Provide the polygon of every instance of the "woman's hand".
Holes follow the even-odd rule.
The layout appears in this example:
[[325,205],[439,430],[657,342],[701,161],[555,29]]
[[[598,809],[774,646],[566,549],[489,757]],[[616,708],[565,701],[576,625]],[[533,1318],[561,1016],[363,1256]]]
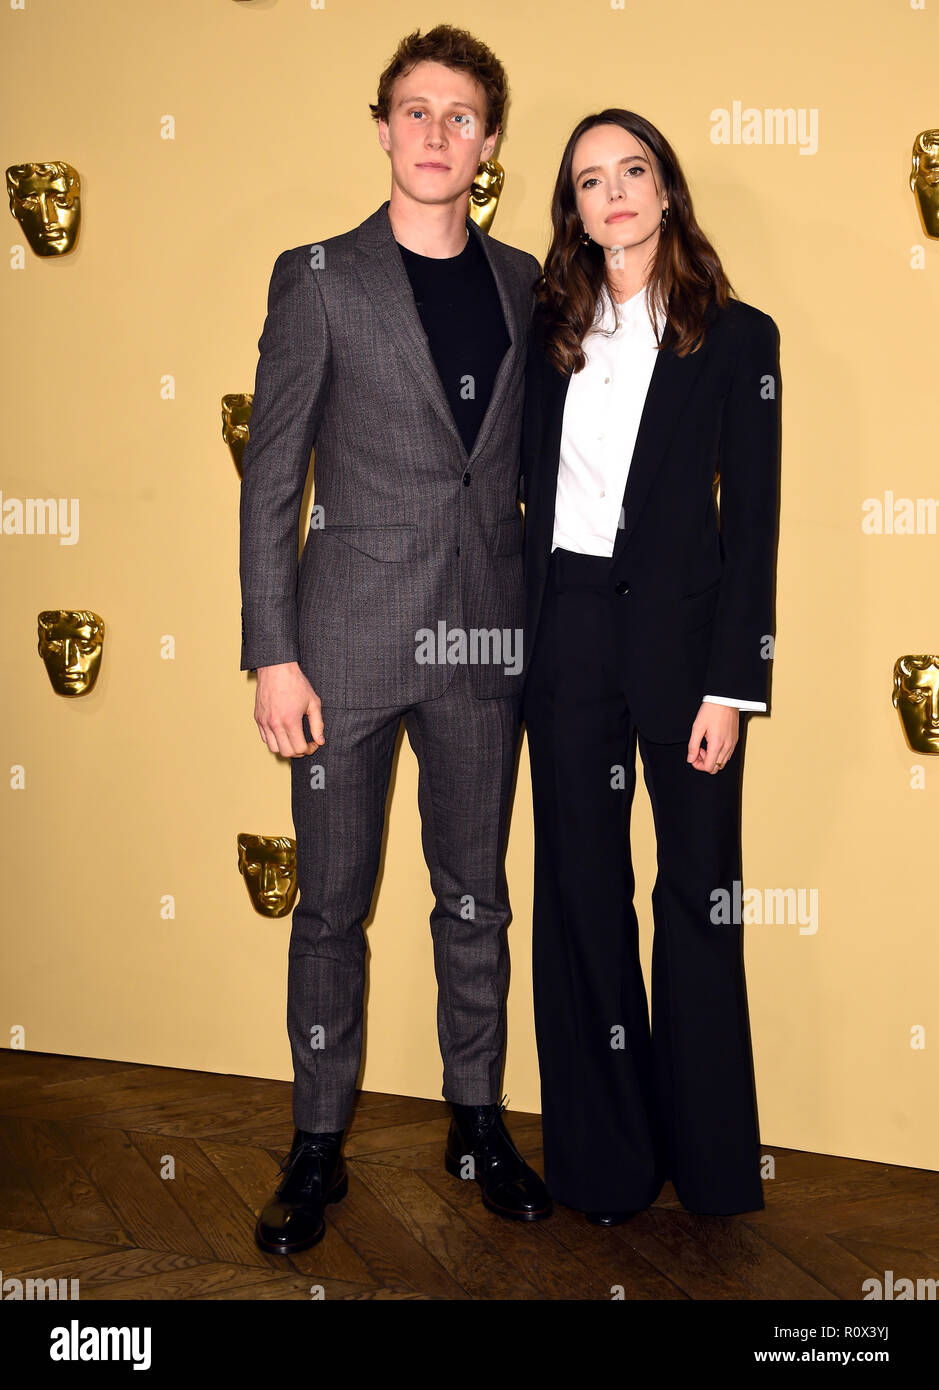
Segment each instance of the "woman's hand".
[[[687,761],[697,770],[710,773],[716,773],[727,763],[737,744],[739,733],[739,709],[733,707],[704,701],[700,707],[692,728],[688,749]],[[702,740],[706,741],[706,751],[701,748]]]

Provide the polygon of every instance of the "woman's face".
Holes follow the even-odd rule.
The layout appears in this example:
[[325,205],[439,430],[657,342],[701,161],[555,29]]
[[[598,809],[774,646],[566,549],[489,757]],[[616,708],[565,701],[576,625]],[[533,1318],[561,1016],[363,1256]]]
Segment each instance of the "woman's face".
[[595,242],[606,249],[617,247],[627,248],[648,242],[650,251],[659,232],[663,209],[667,203],[657,162],[636,137],[619,126],[603,124],[588,130],[578,140],[573,153],[572,174],[576,205],[586,231]]

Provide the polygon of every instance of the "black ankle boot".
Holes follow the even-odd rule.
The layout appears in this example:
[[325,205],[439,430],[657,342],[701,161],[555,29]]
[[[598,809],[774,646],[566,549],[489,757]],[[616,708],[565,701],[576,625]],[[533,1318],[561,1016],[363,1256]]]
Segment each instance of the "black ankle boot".
[[[505,1100],[500,1104],[470,1106],[451,1103],[453,1115],[447,1140],[445,1162],[447,1171],[457,1177],[472,1176],[481,1186],[483,1204],[494,1213],[509,1219],[528,1221],[543,1219],[551,1214],[551,1201],[543,1182],[534,1170],[525,1163],[512,1142],[502,1118]],[[467,1158],[472,1158],[472,1171],[467,1174],[465,1166]]]
[[279,1167],[286,1175],[259,1216],[255,1230],[255,1242],[263,1250],[275,1253],[291,1254],[312,1246],[322,1238],[326,1229],[323,1211],[325,1204],[340,1201],[347,1193],[348,1181],[341,1145],[344,1131],[325,1133],[312,1133],[297,1129],[295,1133],[292,1148]]

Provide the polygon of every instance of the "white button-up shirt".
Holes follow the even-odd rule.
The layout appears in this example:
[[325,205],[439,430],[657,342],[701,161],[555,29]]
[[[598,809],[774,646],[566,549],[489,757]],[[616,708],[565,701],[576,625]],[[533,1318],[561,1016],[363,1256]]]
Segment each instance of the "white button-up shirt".
[[[584,340],[585,368],[571,376],[563,415],[552,547],[587,554],[611,557],[621,517],[626,481],[658,349],[644,287],[624,302],[615,305],[606,289],[600,292],[594,326]],[[766,703],[706,694],[704,700],[750,710],[766,710]],[[660,336],[665,324],[660,315],[658,322]]]

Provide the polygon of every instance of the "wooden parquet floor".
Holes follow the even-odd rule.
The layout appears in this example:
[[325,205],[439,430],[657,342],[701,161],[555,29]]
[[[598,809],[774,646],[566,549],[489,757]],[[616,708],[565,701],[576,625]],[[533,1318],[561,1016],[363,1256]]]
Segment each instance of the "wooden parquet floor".
[[[766,1211],[728,1219],[687,1214],[668,1185],[654,1207],[621,1228],[594,1229],[578,1214],[557,1205],[550,1220],[532,1224],[505,1222],[483,1209],[476,1184],[457,1181],[442,1166],[449,1109],[440,1102],[363,1092],[345,1140],[351,1180],[346,1201],[327,1209],[328,1232],[322,1243],[290,1259],[264,1253],[253,1243],[254,1218],[277,1183],[277,1166],[293,1138],[290,1084],[267,1080],[7,1050],[0,1053],[0,1269],[6,1278],[79,1279],[80,1299],[185,1300],[309,1300],[314,1284],[331,1300],[609,1300],[614,1285],[634,1300],[858,1300],[864,1280],[892,1269],[895,1277],[928,1278],[939,1274],[939,1175],[932,1172],[781,1149],[773,1151],[777,1176],[766,1184]],[[542,1172],[539,1116],[509,1112],[508,1126],[524,1157]]]

